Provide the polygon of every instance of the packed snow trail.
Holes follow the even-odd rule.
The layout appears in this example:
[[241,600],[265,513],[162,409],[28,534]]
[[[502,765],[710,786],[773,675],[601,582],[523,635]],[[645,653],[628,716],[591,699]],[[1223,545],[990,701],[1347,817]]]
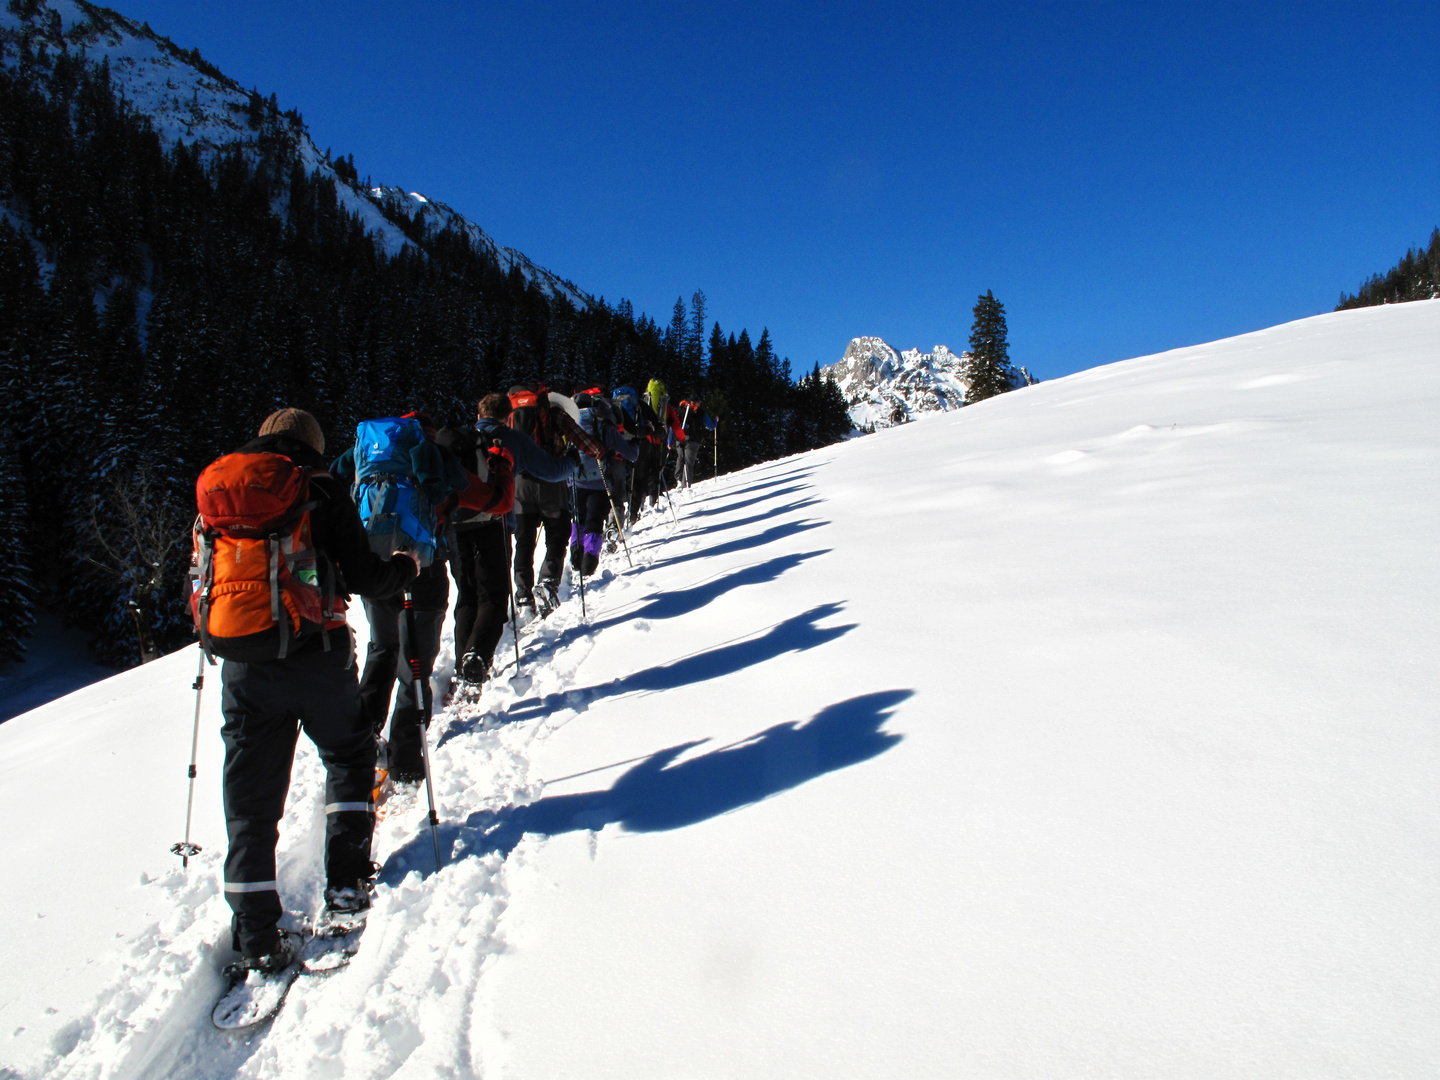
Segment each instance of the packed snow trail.
[[[384,871],[372,924],[350,969],[303,986],[269,1029],[247,1042],[218,1037],[207,1020],[225,950],[217,704],[206,698],[196,833],[206,850],[184,875],[166,851],[181,829],[194,653],[168,657],[0,725],[0,816],[7,824],[8,875],[0,881],[0,1059],[21,1077],[1194,1076],[1433,1075],[1440,1071],[1440,825],[1433,808],[1440,767],[1440,550],[1439,301],[1330,314],[1243,337],[1104,367],[701,486],[681,502],[679,526],[653,515],[633,539],[637,570],[610,574],[589,593],[589,628],[572,601],[526,644],[527,688],[499,678],[480,710],[445,716],[432,732],[448,866],[434,874],[422,809],[387,817],[376,836]],[[321,770],[303,739],[281,844],[281,896],[296,909],[320,904]]]

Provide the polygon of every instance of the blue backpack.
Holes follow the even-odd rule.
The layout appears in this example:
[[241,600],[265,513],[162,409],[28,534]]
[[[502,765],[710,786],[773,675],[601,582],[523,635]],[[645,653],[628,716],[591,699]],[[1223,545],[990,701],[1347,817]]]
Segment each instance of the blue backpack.
[[622,409],[631,422],[639,421],[639,395],[632,387],[624,386],[615,389],[612,398]]
[[388,560],[394,551],[415,551],[422,566],[432,563],[440,543],[436,507],[449,491],[438,490],[445,482],[438,451],[427,439],[419,421],[412,418],[385,418],[361,422],[357,427],[354,457],[355,479],[351,492],[374,551]]

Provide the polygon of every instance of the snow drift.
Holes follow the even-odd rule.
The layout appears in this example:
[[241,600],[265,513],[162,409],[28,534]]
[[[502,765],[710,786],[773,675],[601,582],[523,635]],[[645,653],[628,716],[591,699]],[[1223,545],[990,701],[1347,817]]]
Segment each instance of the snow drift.
[[[635,536],[637,570],[611,559],[583,624],[572,601],[525,646],[531,682],[440,718],[432,736],[448,866],[434,874],[422,810],[391,815],[376,836],[384,871],[372,923],[354,965],[326,981],[302,981],[275,1024],[247,1042],[219,1037],[206,1020],[226,954],[217,694],[204,698],[196,835],[206,852],[183,874],[167,850],[182,828],[194,650],[115,677],[0,725],[7,873],[0,883],[0,1060],[18,1077],[1195,1076],[1431,1075],[1440,1070],[1440,883],[1435,793],[1440,764],[1439,529],[1440,301],[1329,314],[1229,340],[1107,366],[699,486],[679,502],[679,525],[652,515]],[[316,760],[303,739],[281,844],[282,897],[300,913],[318,905],[322,786]]]

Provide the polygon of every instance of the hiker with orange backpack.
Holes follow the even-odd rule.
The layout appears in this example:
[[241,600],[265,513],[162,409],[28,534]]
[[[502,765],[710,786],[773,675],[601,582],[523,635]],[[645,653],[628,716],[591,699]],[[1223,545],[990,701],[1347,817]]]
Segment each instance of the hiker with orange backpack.
[[232,944],[242,957],[229,974],[243,979],[248,970],[271,975],[289,966],[298,951],[299,935],[278,928],[283,909],[278,891],[275,852],[297,737],[302,728],[316,746],[326,771],[325,905],[316,928],[360,917],[368,910],[374,813],[371,798],[377,748],[359,700],[353,639],[344,618],[350,592],[369,598],[387,597],[407,587],[418,575],[418,560],[410,557],[386,560],[373,551],[357,511],[342,484],[326,471],[323,434],[316,417],[297,409],[282,409],[265,419],[255,440],[212,463],[197,479],[193,613],[206,655],[222,657],[222,734],[226,749],[223,786],[229,848],[224,870],[224,892],[232,911]]

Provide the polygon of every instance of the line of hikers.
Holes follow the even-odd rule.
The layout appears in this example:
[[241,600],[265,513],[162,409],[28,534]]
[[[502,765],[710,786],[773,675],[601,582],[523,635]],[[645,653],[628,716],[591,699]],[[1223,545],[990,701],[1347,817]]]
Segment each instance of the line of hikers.
[[[438,654],[453,573],[456,671],[451,693],[473,699],[482,691],[506,623],[547,617],[558,607],[565,555],[581,588],[609,545],[669,491],[664,467],[673,450],[675,486],[692,482],[703,433],[715,424],[694,401],[671,402],[662,383],[653,380],[642,395],[625,386],[608,396],[594,387],[567,397],[533,384],[482,397],[474,426],[443,426],[421,411],[359,423],[354,444],[329,463],[321,425],[313,415],[290,407],[267,416],[253,441],[209,465],[198,479],[191,603],[205,662],[221,658],[225,812],[229,844],[223,879],[240,971],[277,972],[294,960],[299,936],[282,929],[275,854],[298,732],[311,737],[326,769],[325,901],[315,932],[345,933],[363,923],[378,867],[370,860],[378,782],[414,785],[427,778],[430,676]],[[371,633],[363,673],[357,676],[354,639],[345,616],[352,594],[362,598]],[[541,531],[546,549],[537,577],[533,560]]]

